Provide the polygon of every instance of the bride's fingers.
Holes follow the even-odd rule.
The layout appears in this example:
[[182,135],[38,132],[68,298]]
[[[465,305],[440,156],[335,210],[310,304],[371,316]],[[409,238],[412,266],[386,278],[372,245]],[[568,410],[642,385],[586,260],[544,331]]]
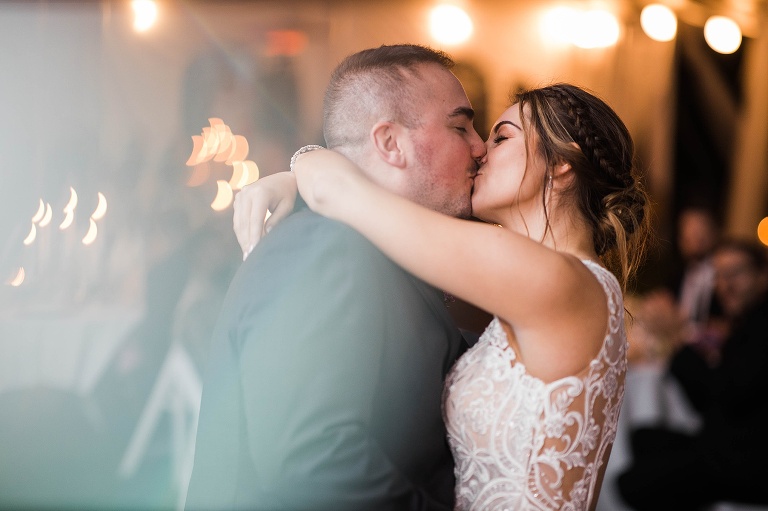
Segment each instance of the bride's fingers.
[[233,206],[233,229],[245,259],[250,245],[248,230],[248,222],[250,206],[250,202],[246,201],[241,198],[242,191],[235,195]]
[[248,245],[245,249],[245,258],[249,254],[260,240],[264,231],[265,219],[268,213],[268,200],[260,194],[252,199],[248,218],[247,233]]
[[244,261],[261,238],[265,219],[268,209],[268,199],[265,193],[260,193],[260,189],[244,189],[235,196],[235,200],[233,206],[234,211],[233,218],[233,227],[237,239],[243,254]]
[[281,201],[275,206],[274,210],[264,223],[264,232],[267,233],[277,224],[282,220],[288,216],[292,211],[293,204],[288,201]]

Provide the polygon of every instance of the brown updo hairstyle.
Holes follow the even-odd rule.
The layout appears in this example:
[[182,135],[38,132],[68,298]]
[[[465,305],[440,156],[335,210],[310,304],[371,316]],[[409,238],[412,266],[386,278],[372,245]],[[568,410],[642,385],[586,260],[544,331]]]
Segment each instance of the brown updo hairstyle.
[[[520,92],[514,98],[519,103],[521,118],[527,134],[535,132],[538,138],[537,148],[545,158],[548,168],[564,162],[570,163],[575,176],[572,186],[564,192],[563,199],[572,201],[592,228],[594,248],[605,264],[618,277],[624,289],[643,259],[650,230],[649,198],[638,179],[634,165],[634,143],[624,123],[604,101],[583,89],[570,84],[560,83]],[[523,114],[526,104],[528,108],[527,116]],[[549,224],[545,201],[545,213]]]

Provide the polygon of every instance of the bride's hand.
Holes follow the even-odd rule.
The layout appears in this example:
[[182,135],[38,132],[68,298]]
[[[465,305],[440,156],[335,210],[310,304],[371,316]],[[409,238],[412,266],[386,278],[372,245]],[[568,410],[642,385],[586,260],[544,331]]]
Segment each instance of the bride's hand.
[[371,186],[371,184],[354,163],[336,151],[324,149],[319,149],[304,153],[297,157],[293,165],[293,173],[296,177],[298,190],[302,198],[312,210],[324,216],[344,221],[349,219],[344,215],[349,214],[348,210],[358,198],[363,186]]
[[275,225],[292,212],[296,199],[297,188],[295,176],[290,172],[281,172],[262,178],[244,187],[234,198],[233,228],[245,260],[258,242]]

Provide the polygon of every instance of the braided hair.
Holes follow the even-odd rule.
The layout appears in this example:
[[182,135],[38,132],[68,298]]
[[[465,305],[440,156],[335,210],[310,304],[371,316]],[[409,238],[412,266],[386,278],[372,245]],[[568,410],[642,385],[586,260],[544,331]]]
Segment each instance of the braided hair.
[[[567,200],[572,200],[592,228],[594,248],[605,264],[617,275],[624,288],[642,261],[649,232],[649,199],[638,179],[634,161],[634,144],[626,126],[614,111],[601,99],[581,88],[570,84],[559,83],[548,86],[520,92],[516,96],[523,122],[527,124],[525,132],[530,133],[532,127],[538,138],[537,147],[542,153],[549,167],[566,162],[570,164],[575,176],[572,187],[564,193]],[[529,116],[523,116],[523,108],[527,105]]]

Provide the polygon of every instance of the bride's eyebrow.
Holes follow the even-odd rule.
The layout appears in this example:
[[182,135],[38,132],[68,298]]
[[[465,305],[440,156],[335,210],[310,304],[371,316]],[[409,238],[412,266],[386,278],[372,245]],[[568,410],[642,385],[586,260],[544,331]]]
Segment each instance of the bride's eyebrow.
[[508,124],[513,126],[519,130],[522,131],[521,127],[519,126],[515,123],[514,122],[505,120],[506,121],[501,121],[496,124],[493,128],[492,131],[493,133],[497,133],[502,125]]

